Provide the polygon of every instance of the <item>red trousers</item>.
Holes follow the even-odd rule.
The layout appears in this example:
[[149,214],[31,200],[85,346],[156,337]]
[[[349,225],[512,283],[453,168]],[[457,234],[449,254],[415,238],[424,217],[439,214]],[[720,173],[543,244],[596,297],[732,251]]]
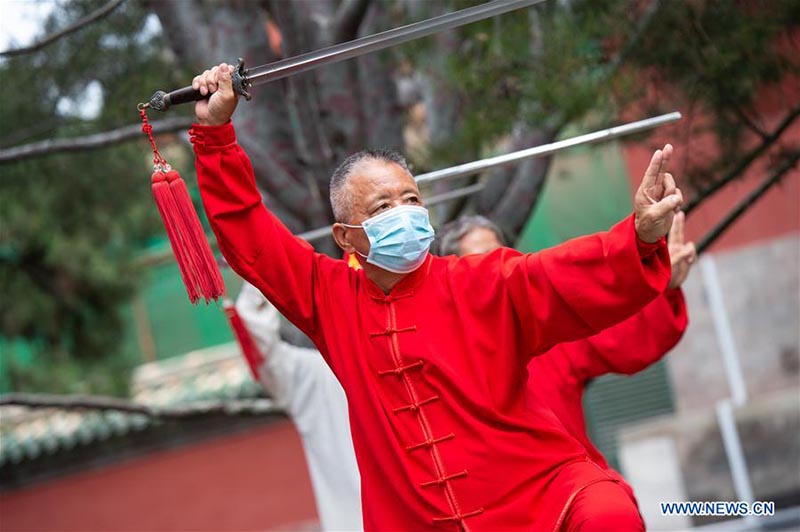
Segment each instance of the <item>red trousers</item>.
[[617,483],[610,480],[593,483],[581,490],[575,497],[569,507],[560,528],[560,532],[643,532],[645,527],[634,501],[626,490]]

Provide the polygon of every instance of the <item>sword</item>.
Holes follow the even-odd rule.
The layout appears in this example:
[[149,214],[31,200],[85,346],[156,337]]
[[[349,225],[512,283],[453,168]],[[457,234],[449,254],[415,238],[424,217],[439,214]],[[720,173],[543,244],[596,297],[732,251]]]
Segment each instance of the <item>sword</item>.
[[571,147],[605,141],[651,129],[674,122],[681,119],[681,113],[677,111],[670,113],[621,125],[566,139],[505,154],[422,174],[415,178],[418,184],[432,182],[475,174],[496,167],[528,159],[546,156]]
[[[457,27],[546,1],[547,0],[495,0],[480,5],[446,14],[310,52],[249,69],[245,68],[243,59],[240,58],[232,77],[234,90],[248,101],[252,98],[249,89],[253,86],[277,80],[380,50]],[[202,95],[199,91],[189,86],[169,92],[156,91],[148,103],[140,104],[142,108],[151,108],[162,112],[168,110],[171,106],[206,99],[211,95]]]

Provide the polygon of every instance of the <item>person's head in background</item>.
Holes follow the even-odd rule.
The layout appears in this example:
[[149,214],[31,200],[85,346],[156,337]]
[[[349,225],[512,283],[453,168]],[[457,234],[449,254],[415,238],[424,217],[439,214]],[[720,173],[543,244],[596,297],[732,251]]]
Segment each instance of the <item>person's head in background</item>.
[[438,232],[436,251],[440,256],[453,255],[462,255],[486,253],[506,245],[506,240],[501,230],[486,217],[478,215],[463,216],[447,224]]

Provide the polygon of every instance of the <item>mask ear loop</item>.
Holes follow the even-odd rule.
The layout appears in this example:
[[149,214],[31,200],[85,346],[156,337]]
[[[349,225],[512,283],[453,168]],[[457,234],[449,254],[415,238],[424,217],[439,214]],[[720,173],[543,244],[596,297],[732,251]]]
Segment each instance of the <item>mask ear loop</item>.
[[[337,222],[340,224],[345,227],[355,229],[363,229],[363,225],[354,225],[348,224],[341,222]],[[356,249],[354,246],[355,253],[360,256],[366,260],[368,259],[368,256],[363,254]],[[368,238],[370,237],[367,234]]]

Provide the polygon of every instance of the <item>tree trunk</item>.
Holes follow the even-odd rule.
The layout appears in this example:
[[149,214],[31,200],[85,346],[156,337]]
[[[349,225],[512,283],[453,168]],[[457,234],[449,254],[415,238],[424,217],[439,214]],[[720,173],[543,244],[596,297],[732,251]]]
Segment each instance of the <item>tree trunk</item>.
[[[552,160],[551,156],[526,160],[510,167],[498,168],[488,176],[488,186],[474,199],[475,209],[478,213],[485,215],[498,225],[513,242],[517,239],[537,202],[545,181]],[[516,125],[508,151],[512,152],[531,147],[553,142],[557,135],[557,131],[546,128],[531,128],[522,124]]]
[[[242,102],[234,120],[240,142],[251,158],[265,203],[294,232],[317,228],[333,221],[327,193],[329,178],[336,166],[349,154],[369,145],[402,148],[401,111],[389,73],[392,69],[387,56],[373,54],[366,58],[348,61],[254,88],[251,102]],[[388,7],[379,2],[370,5],[366,0],[297,2],[266,1],[261,4],[246,2],[211,2],[207,0],[183,0],[176,2],[153,2],[152,7],[159,17],[178,59],[199,72],[213,64],[243,56],[248,65],[255,66],[290,56],[331,45],[385,24]],[[276,25],[282,37],[281,51],[271,50],[266,29],[269,22]],[[317,245],[320,250],[337,254],[330,240]]]

